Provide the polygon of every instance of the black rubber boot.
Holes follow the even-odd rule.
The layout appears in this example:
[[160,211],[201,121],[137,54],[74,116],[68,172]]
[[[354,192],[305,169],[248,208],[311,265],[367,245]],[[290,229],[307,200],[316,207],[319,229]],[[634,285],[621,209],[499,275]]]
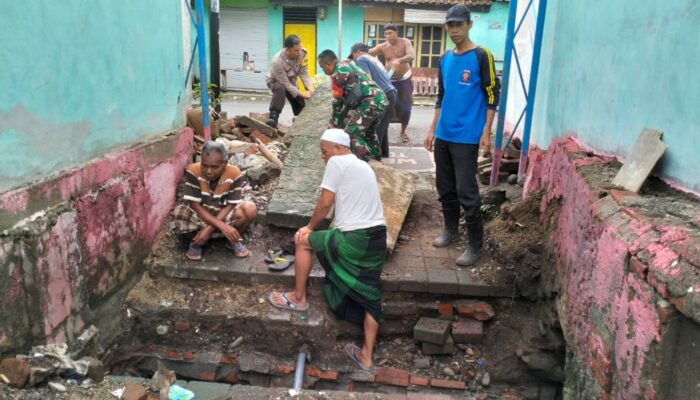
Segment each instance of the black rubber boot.
[[433,240],[433,246],[438,247],[445,247],[454,242],[458,241],[459,238],[458,229],[460,210],[458,201],[453,203],[443,203],[443,214],[445,227],[441,235],[437,237]]
[[456,260],[457,265],[464,266],[471,266],[478,260],[483,253],[483,228],[480,217],[467,220],[468,244],[466,249]]
[[280,112],[274,111],[270,111],[269,116],[269,118],[266,122],[267,125],[271,127],[276,128],[278,123],[279,113]]

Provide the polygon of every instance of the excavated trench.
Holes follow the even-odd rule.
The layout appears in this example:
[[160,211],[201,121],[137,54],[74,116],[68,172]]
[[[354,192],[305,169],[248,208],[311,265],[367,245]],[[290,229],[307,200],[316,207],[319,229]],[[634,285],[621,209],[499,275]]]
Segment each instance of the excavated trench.
[[[292,276],[245,275],[221,266],[205,263],[194,272],[177,267],[175,272],[164,274],[157,257],[150,259],[151,268],[128,296],[125,308],[127,316],[122,338],[111,352],[110,368],[113,375],[150,377],[161,362],[182,380],[204,381],[278,388],[292,388],[296,360],[299,351],[309,351],[302,387],[309,389],[383,393],[436,393],[451,397],[549,399],[561,398],[566,347],[556,313],[554,277],[548,274],[554,261],[547,246],[549,226],[555,215],[539,215],[539,196],[531,195],[527,200],[502,207],[487,225],[487,254],[484,264],[470,271],[486,286],[501,287],[500,294],[484,291],[482,296],[432,293],[428,290],[383,290],[384,320],[381,324],[375,354],[375,372],[359,373],[343,351],[343,346],[350,341],[362,343],[361,327],[336,319],[329,310],[322,295],[322,283],[315,266],[309,288],[310,309],[304,313],[278,310],[267,304],[269,291],[291,287]],[[425,354],[426,348],[414,339],[414,326],[421,317],[431,317],[455,322],[466,318],[460,306],[471,301],[485,303],[493,309],[494,317],[480,323],[484,331],[460,340],[448,354]],[[439,225],[433,194],[418,192],[409,211],[400,243],[392,258],[411,253],[417,233]],[[257,226],[261,247],[284,237],[289,232]],[[160,241],[173,241],[166,235]]]

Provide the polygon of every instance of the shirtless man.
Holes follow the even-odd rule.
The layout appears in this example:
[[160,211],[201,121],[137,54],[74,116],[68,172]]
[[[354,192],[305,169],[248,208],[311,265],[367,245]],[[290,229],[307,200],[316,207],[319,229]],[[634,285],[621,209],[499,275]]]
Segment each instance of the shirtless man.
[[413,89],[411,65],[415,57],[415,53],[410,40],[398,37],[398,26],[389,24],[384,27],[384,35],[386,42],[380,44],[369,50],[369,54],[375,56],[382,54],[385,60],[387,69],[393,84],[397,91],[398,96],[398,100],[394,109],[394,115],[398,117],[401,123],[401,130],[400,134],[401,140],[405,143],[411,141],[405,132],[410,118],[412,106],[412,93]]

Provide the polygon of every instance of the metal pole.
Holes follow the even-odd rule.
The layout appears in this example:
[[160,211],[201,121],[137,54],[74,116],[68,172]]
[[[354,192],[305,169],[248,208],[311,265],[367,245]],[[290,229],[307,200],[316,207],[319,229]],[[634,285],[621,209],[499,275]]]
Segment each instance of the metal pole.
[[210,118],[208,109],[209,105],[207,91],[207,74],[206,51],[205,37],[204,35],[203,0],[196,0],[197,27],[197,34],[198,56],[200,74],[200,87],[202,114],[202,120],[204,139],[207,141],[211,139],[211,135]]
[[531,67],[527,106],[528,108],[526,115],[521,151],[518,174],[519,177],[525,175],[527,168],[527,158],[532,121],[538,74],[539,63],[547,2],[547,0],[539,0],[538,12],[536,26],[532,63]]
[[503,151],[501,147],[502,144],[509,84],[509,79],[511,68],[511,61],[513,49],[515,22],[517,14],[517,0],[510,0],[509,10],[504,57],[504,67],[502,77],[500,99],[498,111],[498,116],[495,143],[492,162],[492,169],[490,179],[490,185],[494,186],[498,184],[498,175]]
[[343,0],[338,0],[338,58],[341,59],[343,54],[342,49],[342,6]]
[[[220,62],[219,39],[219,0],[211,0],[210,17],[210,59],[211,61],[210,76],[211,83],[217,85],[212,89],[217,99],[220,95]],[[217,104],[215,108],[217,112],[221,112],[221,105]]]

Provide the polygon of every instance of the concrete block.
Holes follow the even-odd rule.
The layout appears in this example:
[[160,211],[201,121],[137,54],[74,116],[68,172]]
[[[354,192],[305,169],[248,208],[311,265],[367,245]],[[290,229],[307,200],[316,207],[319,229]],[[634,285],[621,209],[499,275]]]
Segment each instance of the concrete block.
[[409,208],[416,190],[417,176],[414,174],[396,169],[373,160],[368,163],[375,173],[383,206],[384,215],[387,228],[387,250],[389,253],[393,252]]
[[212,382],[191,381],[186,388],[190,390],[195,394],[195,399],[212,399],[217,398],[221,396],[225,396],[228,392],[231,386],[232,385],[227,384]]
[[613,180],[613,185],[619,186],[631,192],[637,193],[668,146],[660,140],[663,132],[645,128],[640,135],[621,169]]
[[483,322],[473,319],[465,318],[453,323],[452,328],[452,337],[456,343],[482,343],[484,337],[483,326]]
[[442,294],[459,294],[460,288],[458,279],[454,270],[441,268],[428,268],[428,277],[429,293]]
[[423,342],[422,345],[422,354],[427,355],[452,354],[454,350],[454,342],[451,336],[448,336],[444,344],[443,345],[439,345],[431,343]]
[[413,335],[415,340],[439,345],[444,345],[449,336],[450,332],[450,322],[448,321],[434,318],[422,317],[418,321],[413,330]]

